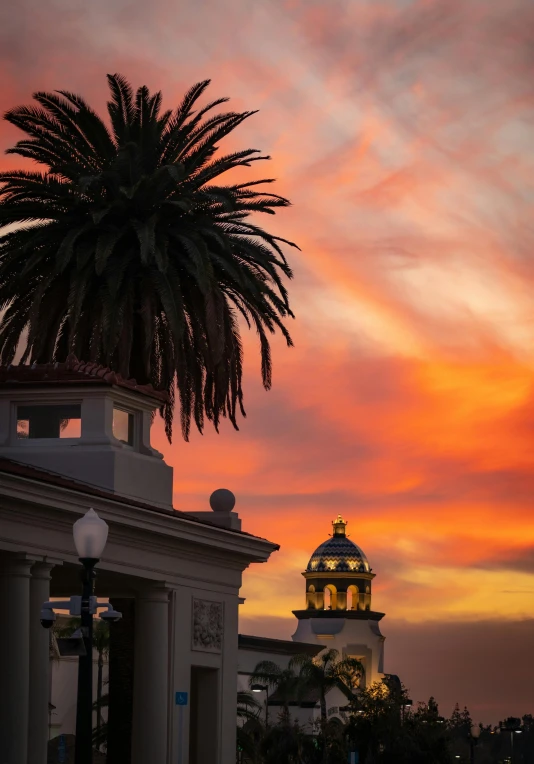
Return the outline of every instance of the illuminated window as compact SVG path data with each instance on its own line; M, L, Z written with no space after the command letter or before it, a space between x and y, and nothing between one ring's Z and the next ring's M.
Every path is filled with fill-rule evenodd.
M17 439L56 439L81 438L81 406L77 404L65 404L63 405L27 405L17 407Z
M129 445L133 445L134 439L134 415L131 413L119 408L114 407L113 412L113 423L112 430L115 438L125 444Z

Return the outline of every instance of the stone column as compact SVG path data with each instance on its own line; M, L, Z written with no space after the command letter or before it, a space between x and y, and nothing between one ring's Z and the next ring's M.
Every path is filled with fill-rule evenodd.
M3 625L3 650L0 656L1 697L0 716L0 752L2 764L27 764L28 746L29 705L29 654L30 570L34 561L20 557L5 558L4 571L4 599L2 606L5 617Z
M169 632L169 592L163 589L146 590L137 595L135 607L135 641L132 758L132 764L167 764L168 719L169 707L169 688L168 684L169 664L168 636Z
M48 706L50 695L50 665L49 648L50 632L42 627L40 623L40 613L43 603L50 599L50 573L55 564L46 561L35 563L31 570L29 605L30 622L29 627L29 715L28 738L28 764L46 764L47 760L48 728Z

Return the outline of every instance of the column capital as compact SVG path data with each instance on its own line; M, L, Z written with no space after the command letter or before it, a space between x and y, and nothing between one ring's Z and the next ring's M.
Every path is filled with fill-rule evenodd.
M35 562L30 555L21 554L10 557L3 558L2 563L2 568L5 575L11 577L16 577L31 578L31 568Z
M51 573L52 569L56 566L56 563L49 560L45 559L33 563L31 569L31 575L32 579L51 580Z
M139 589L136 593L136 600L148 602L169 603L169 595L171 590L162 586L158 586L156 587Z

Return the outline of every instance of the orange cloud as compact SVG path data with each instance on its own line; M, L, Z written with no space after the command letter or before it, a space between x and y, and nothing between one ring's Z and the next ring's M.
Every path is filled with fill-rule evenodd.
M277 218L259 221L300 245L303 252L288 251L296 276L291 292L296 316L293 351L274 342L274 388L268 395L260 387L255 336L246 335L246 418L238 434L229 427L168 446L158 423L153 441L175 467L175 503L179 509L205 510L211 490L224 486L235 490L245 529L283 544L268 564L245 572L243 623L273 636L290 636L290 610L303 602L301 571L338 510L347 516L352 537L367 553L376 572L375 606L389 614L385 627L399 636L432 633L425 621L466 623L484 619L498 635L529 612L534 580L533 466L534 270L532 115L534 104L531 34L534 10L528 0L489 3L485 0L284 0L172 3L167 0L66 8L59 0L40 6L20 0L0 27L0 105L3 110L29 100L32 90L61 88L82 92L99 110L105 106L105 73L122 70L134 83L162 89L166 105L173 106L192 83L211 76L211 97L230 95L232 109L262 109L227 142L227 149L253 147L273 156L271 163L241 171L238 178L277 177L277 192L289 196L295 205ZM425 675L397 652L395 669L421 687ZM450 671L443 669L424 692L451 697ZM17 139L15 130L1 123L0 147L5 149ZM3 168L20 167L20 159L3 157ZM518 642L518 653L526 657L526 642ZM421 649L431 653L432 644L421 639ZM501 661L497 646L489 660ZM459 702L470 702L469 688Z

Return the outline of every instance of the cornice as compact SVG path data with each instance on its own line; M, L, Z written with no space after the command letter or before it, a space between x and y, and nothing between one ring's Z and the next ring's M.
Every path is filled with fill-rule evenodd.
M375 611L361 610L326 610L308 609L306 610L298 610L292 611L298 620L302 620L319 618L334 619L361 620L366 620L379 621L386 615Z
M214 560L221 554L227 562L229 553L245 567L252 562L265 562L279 546L264 539L184 518L177 512L152 510L121 502L120 498L109 499L69 488L39 481L31 478L0 472L0 502L9 499L20 504L16 511L16 518L35 523L35 513L31 511L30 506L38 506L51 512L49 516L39 513L39 525L64 531L66 515L72 523L91 506L112 526L112 541L144 549L164 550L176 554L176 545L186 544L201 545L208 548ZM13 520L13 508L0 505L0 515ZM191 559L199 556L191 552ZM180 549L180 553L186 554L187 550Z

